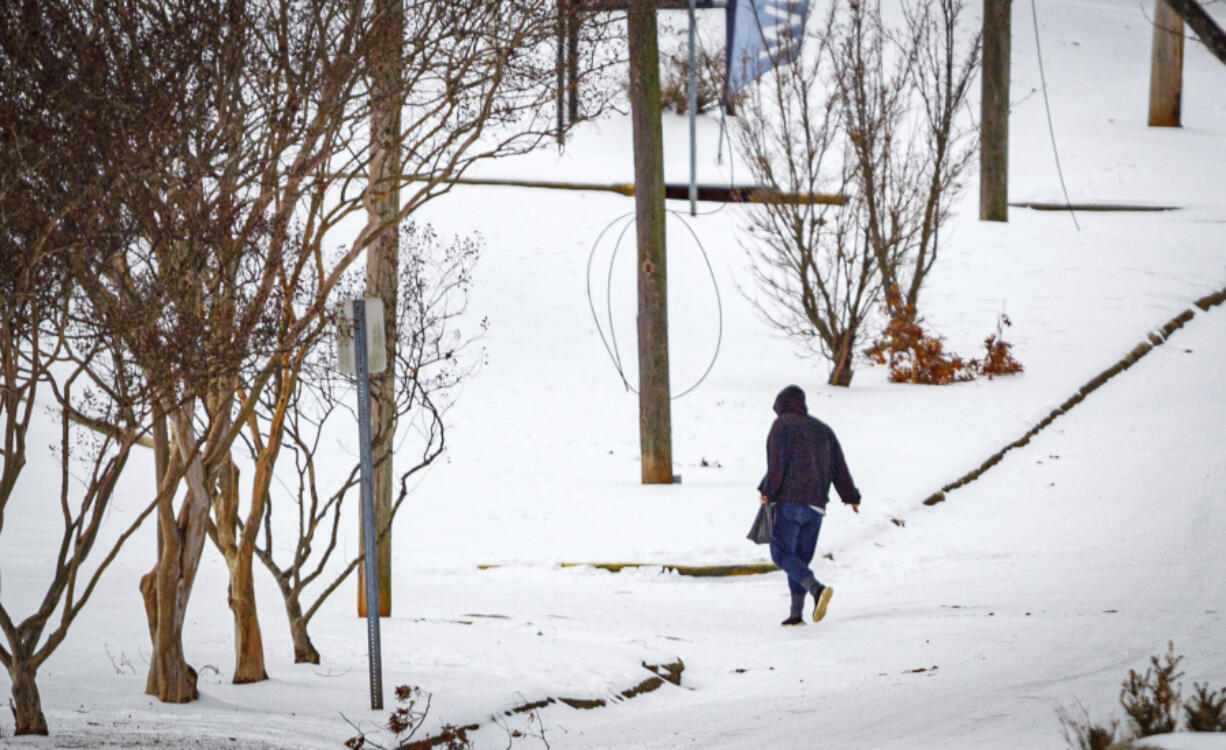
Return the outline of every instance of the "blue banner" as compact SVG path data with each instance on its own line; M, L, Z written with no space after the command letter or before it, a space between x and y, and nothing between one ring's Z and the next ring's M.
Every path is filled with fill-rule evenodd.
M808 12L809 0L731 0L728 7L727 56L727 85L729 94L737 91L771 69L790 62L803 42L805 20Z

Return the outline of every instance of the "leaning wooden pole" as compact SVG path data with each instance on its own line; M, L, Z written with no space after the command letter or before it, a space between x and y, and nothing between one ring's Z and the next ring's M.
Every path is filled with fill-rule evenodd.
M1184 42L1184 21L1165 0L1155 0L1152 43L1148 125L1152 127L1181 127L1181 97Z
M630 0L628 12L629 69L634 151L637 249L638 331L641 467L642 484L672 484L670 387L668 343L665 224L666 220L656 9L656 0Z
M1011 14L1011 0L984 0L982 83L980 139L980 221L1007 221L1008 203L1008 138Z
M382 230L367 249L366 296L380 298L383 303L387 368L380 374L371 376L372 453L374 466L374 489L375 523L379 530L390 524L394 478L392 449L396 425L395 381L396 327L395 322L398 294L398 261L399 233L395 219L400 207L398 182L401 170L400 144L402 75L400 62L404 19L403 0L378 0L375 8L384 31L376 48L371 87L371 189L375 194L374 218ZM390 616L392 611L392 535L389 527L377 546L378 591L380 616ZM366 617L365 566L358 566L358 616Z

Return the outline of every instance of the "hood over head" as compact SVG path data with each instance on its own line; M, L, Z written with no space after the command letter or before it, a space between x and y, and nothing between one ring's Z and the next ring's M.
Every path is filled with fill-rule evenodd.
M790 414L807 414L807 409L804 392L799 386L789 385L778 394L774 403L773 408L777 415Z

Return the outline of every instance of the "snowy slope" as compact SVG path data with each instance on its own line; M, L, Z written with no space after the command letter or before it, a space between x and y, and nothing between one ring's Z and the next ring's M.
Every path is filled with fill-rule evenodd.
M1226 69L1193 42L1187 47L1182 130L1145 128L1150 26L1131 0L1062 0L1037 4L1055 129L1070 197L1081 202L1156 202L1185 208L1163 214L1081 214L1079 233L1067 214L1013 210L1008 225L975 222L977 186L971 182L925 304L931 320L955 350L972 357L1003 306L1017 325L1007 334L1028 371L1021 376L936 389L890 385L880 369L859 369L849 390L827 388L823 363L801 359L757 319L736 284L747 277L737 234L742 207L688 220L710 259L724 315L719 360L702 387L674 404L674 449L681 486L639 486L637 403L612 369L588 310L588 282L603 313L611 263L613 321L629 373L634 373L632 237L611 261L615 241L606 234L588 276L589 255L601 229L634 207L621 196L460 187L424 213L443 233L481 232L485 243L470 309L491 320L486 365L466 386L451 417L448 459L425 475L395 527L395 616L383 622L386 686L413 683L435 694L427 731L445 722L486 725L473 736L479 747L505 747L507 738L489 714L545 698L607 699L648 677L639 664L685 660L684 683L586 713L554 704L540 714L552 747L1061 747L1055 708L1080 699L1096 718L1115 712L1119 681L1173 639L1191 680L1226 685L1226 510L1226 406L1220 378L1226 367L1226 307L1200 313L1173 338L971 485L930 509L921 500L1008 443L1196 298L1225 286ZM8 714L0 716L0 747L336 747L353 732L346 719L371 727L381 716L367 710L364 624L353 616L352 584L337 594L312 625L324 664L294 666L279 597L267 577L256 572L270 681L248 686L228 685L232 648L223 564L207 555L189 612L188 659L201 670L201 702L164 706L142 695L148 642L136 583L153 554L131 544L39 680L52 738L13 740ZM830 616L821 625L780 630L787 594L781 574L709 581L643 569L616 574L556 564L589 561L708 564L765 561L765 551L746 542L774 392L791 381L806 387L812 411L836 428L865 501L861 517L835 508L822 533L818 574L837 589ZM1029 3L1015 3L1011 193L1018 201L1060 198L1039 83ZM716 298L705 261L679 219L669 224L673 382L683 388L701 376L716 344ZM34 455L6 521L0 556L5 604L34 604L50 543L42 519L57 511L38 493L51 457ZM629 125L615 117L580 131L562 156L551 150L491 166L489 173L629 182ZM113 513L114 528L143 504L150 461L140 458ZM670 182L685 179L685 122L673 117L665 124ZM714 163L715 122L701 122L703 173L713 182L729 172ZM59 430L48 418L29 444L47 446ZM356 550L356 520L343 545Z

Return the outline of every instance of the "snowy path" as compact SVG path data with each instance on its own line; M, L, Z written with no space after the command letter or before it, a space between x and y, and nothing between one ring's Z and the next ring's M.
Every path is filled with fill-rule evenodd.
M787 608L782 579L709 582L591 575L589 616L601 614L600 598L616 599L619 589L635 602L633 617L620 606L602 626L663 648L667 633L686 662L685 690L671 689L589 715L554 710L545 715L553 747L791 747L820 741L822 747L1060 747L1055 709L1081 699L1098 718L1113 712L1120 679L1171 640L1186 657L1187 681L1226 674L1226 516L1219 487L1226 483L1226 402L1215 396L1226 359L1226 314L1220 311L1199 316L1169 343L1081 405L1076 412L940 507L915 513L906 528L841 553L822 570L839 589L827 622L784 631L773 624ZM578 591L562 598L582 603Z

